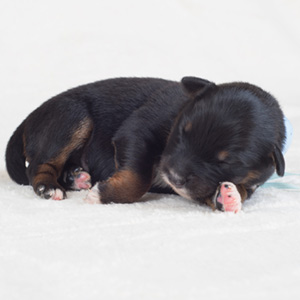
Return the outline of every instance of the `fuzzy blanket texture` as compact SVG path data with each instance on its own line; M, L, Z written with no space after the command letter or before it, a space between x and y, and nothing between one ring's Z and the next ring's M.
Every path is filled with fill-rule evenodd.
M300 59L300 2L281 0L210 1L196 0L100 0L73 1L69 0L24 1L0 0L0 76L1 98L0 141L0 300L55 299L174 299L300 299L300 132L300 96L299 81ZM259 85L276 97L294 128L294 138L286 156L286 176L282 178L274 176L245 203L241 212L237 214L217 212L177 196L152 194L145 195L145 202L129 205L90 205L83 203L86 191L69 193L66 201L39 200L30 187L19 186L10 180L5 168L4 156L6 144L13 131L32 110L51 97L71 87L105 78L125 76L150 76L178 80L187 75L199 76L217 82L246 81Z

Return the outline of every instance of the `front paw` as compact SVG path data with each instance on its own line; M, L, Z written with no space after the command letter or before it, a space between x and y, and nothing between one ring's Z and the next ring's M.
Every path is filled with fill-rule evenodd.
M59 200L63 200L65 197L66 199L66 194L64 190L63 189L59 187L55 187L54 185L46 184L38 184L36 189L35 190L36 194L42 198L46 199Z
M242 205L241 196L237 189L237 188L233 183L229 182L222 182L218 188L215 196L214 201L215 207L219 210L227 212L233 212L237 213L237 212L241 211Z
M89 192L87 196L84 200L86 203L93 204L101 204L101 198L100 193L98 188L98 184L95 184L94 186Z

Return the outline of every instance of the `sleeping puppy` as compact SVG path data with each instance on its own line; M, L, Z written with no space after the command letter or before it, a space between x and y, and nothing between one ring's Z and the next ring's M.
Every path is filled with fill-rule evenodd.
M243 201L247 198L276 171L279 176L284 176L284 161L282 150L285 139L285 130L283 114L276 100L269 94L258 87L245 83L233 83L217 85L209 81L193 77L184 77L181 82L149 78L122 78L105 80L78 87L65 92L47 101L29 115L16 130L9 141L6 152L6 162L9 175L16 183L32 186L36 194L43 198L59 200L65 198L67 190L91 189L85 201L92 203L131 203L139 201L146 192L176 193L190 199L207 204L213 208L228 211L238 211Z

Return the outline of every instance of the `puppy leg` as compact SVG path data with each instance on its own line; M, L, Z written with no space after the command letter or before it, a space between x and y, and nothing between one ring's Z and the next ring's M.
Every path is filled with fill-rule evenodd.
M88 203L102 203L104 204L113 202L116 203L131 203L139 201L144 194L150 189L152 180L153 161L154 159L153 153L150 152L152 148L145 143L142 139L137 141L131 137L125 138L128 143L124 144L124 141L114 141L115 151L115 158L116 172L107 180L102 182L98 182L90 191L85 200Z
M113 143L115 150L115 165L116 171L112 177L105 181L97 183L95 187L90 192L85 201L91 203L131 203L139 201L144 194L150 189L153 177L153 167L155 162L159 160L162 151L166 140L168 132L159 128L164 128L159 122L163 121L158 119L158 108L155 102L150 102L133 112L130 117L126 119L113 137ZM169 118L163 122L169 123Z
M151 185L151 178L152 180L151 172L148 177L143 174L127 169L122 170L118 171L110 178L106 181L97 183L90 191L85 201L92 204L99 203L107 204L112 202L117 203L133 203L139 201L142 196L150 189Z
M111 178L104 182L100 182L94 186L90 192L85 200L88 203L102 203L104 204L113 202L116 203L131 203L139 201L142 196L148 191L151 185L151 177L146 180L142 175L130 170L122 170L115 173Z
M38 153L42 153L33 156L33 159L29 159L30 163L27 171L27 175L32 186L37 195L41 196L43 198L47 199L51 198L55 200L60 200L66 197L65 189L58 183L58 179L61 175L64 167L64 165L73 151L83 146L89 137L92 129L92 123L88 118L77 124L77 129L74 129L67 140L63 140L63 147L59 148L55 151L50 152L48 144L39 145ZM56 139L60 141L58 132Z
M34 176L33 177L31 183L36 194L45 199L61 200L66 197L66 194L64 188L58 184L57 180L60 170L55 166L50 163L46 163L38 166Z

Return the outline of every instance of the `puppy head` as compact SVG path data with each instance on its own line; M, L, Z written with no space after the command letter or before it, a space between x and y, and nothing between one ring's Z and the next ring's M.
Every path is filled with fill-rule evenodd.
M260 141L255 137L259 134L254 132L256 127L256 118L250 116L253 109L252 101L243 101L245 97L249 97L249 93L235 87L218 86L208 81L195 78L184 78L182 82L183 86L191 94L191 99L185 106L177 118L169 136L168 142L161 159L160 170L165 181L179 194L186 198L202 201L213 196L220 181L230 181L236 184L244 183L245 178L250 181L261 175L256 170L256 166L267 151L264 147L266 143L262 136L261 140L262 146L257 146ZM272 149L273 145L266 145L266 147ZM255 172L248 173L254 168ZM268 163L272 164L271 157Z

